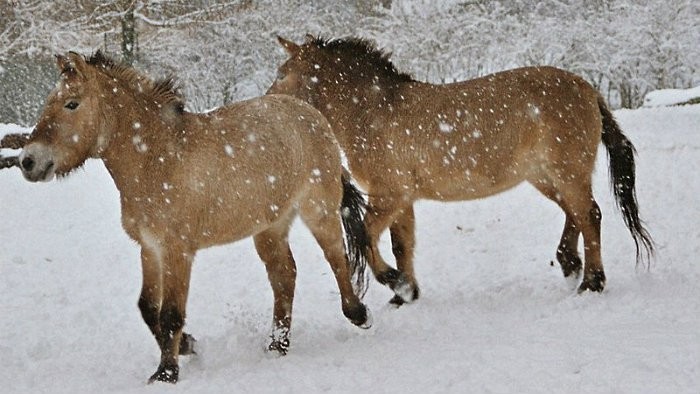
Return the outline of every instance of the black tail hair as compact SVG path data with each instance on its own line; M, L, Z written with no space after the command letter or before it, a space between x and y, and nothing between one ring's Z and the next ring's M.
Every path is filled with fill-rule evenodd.
M361 191L356 188L352 183L350 179L350 175L345 169L342 176L343 194L341 206L341 217L346 239L346 249L352 275L352 279L356 294L361 298L365 295L369 284L368 275L366 269L370 244L364 221L367 205Z
M645 249L647 262L654 253L654 244L653 240L640 219L635 187L635 162L634 158L636 151L632 143L623 133L604 101L602 97L598 97L598 103L602 118L602 141L607 150L609 161L610 182L614 193L617 205L620 209L625 223L635 241L637 262L641 261L641 246Z

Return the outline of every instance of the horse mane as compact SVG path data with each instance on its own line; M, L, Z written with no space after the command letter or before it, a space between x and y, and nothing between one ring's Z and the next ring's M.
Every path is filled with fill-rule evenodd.
M98 50L89 57L85 57L86 63L104 71L109 75L124 81L133 86L140 86L143 93L149 96L154 101L165 107L171 107L175 113L180 114L184 113L185 100L179 89L177 82L174 77L167 77L162 79L154 80L146 76L130 66L124 64L118 63Z
M415 81L412 75L407 73L399 72L390 60L391 53L378 49L372 41L362 38L352 37L332 39L327 39L319 36L313 37L309 43L323 51L327 51L340 57L344 57L347 62L354 60L363 60L357 64L362 65L375 72L379 70L388 81L396 83L405 82L411 82Z

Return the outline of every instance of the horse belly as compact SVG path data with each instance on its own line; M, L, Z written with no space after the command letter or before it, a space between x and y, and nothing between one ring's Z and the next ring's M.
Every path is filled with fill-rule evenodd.
M184 225L179 227L201 248L233 242L259 233L295 209L295 199L298 192L298 174L288 167L284 169L284 163L278 164L270 160L262 160L262 157L246 156L245 160L235 161L219 166L190 166L190 170L181 176L181 196L176 202L174 198L171 215L180 217L189 229L185 229Z
M495 156L478 157L478 155L470 155L466 159L443 163L439 166L423 166L417 171L418 177L418 194L420 198L448 201L456 201L482 198L502 192L518 185L525 179L524 172L524 166L515 157Z
M523 182L524 178L517 176L504 177L498 179L465 173L461 173L443 177L439 176L424 180L418 191L419 198L446 201L457 201L483 198L500 193L514 187Z
M202 207L205 211L202 216L201 228L199 235L201 242L210 246L228 243L254 235L270 227L282 218L288 218L296 209L296 196L299 192L287 187L280 181L278 187L273 187L268 183L264 182L246 185L245 181L237 190L231 190L225 195L220 195L211 200Z

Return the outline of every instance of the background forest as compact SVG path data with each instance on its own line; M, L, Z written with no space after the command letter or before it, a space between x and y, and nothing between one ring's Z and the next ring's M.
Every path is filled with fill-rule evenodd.
M555 257L565 219L562 210L526 183L488 199L448 203L421 201L416 205L416 269L422 292L419 302L396 309L386 305L391 292L374 282L364 298L376 321L371 330L358 330L341 315L337 283L311 233L297 220L289 238L298 268L291 351L281 359L267 352L273 292L250 239L198 252L188 299L187 330L197 337L196 356L181 358L181 381L175 386L145 383L159 359L158 348L136 307L142 279L139 247L122 231L119 192L101 160L88 160L80 171L57 182L28 183L16 168L0 172L0 393L64 393L207 393L520 393L656 393L697 394L700 383L700 211L697 207L700 193L700 105L672 105L700 97L700 0L275 0L104 0L0 0L0 134L31 131L46 96L59 78L52 55L70 50L88 54L100 49L157 77L176 75L193 112L264 93L286 56L275 40L276 33L300 42L307 33L339 38L354 34L377 41L400 70L430 82L451 82L523 65L550 64L579 73L598 87L614 107L644 107L614 110L615 117L637 150L636 184L642 216L657 244L657 254L650 266L634 264L635 247L610 191L607 154L599 153L592 188L603 214L602 251L608 282L604 294L579 294L564 281ZM382 254L394 263L388 232L381 239ZM681 91L655 89L692 87Z
M285 56L275 41L276 33L300 42L307 33L332 38L356 35L375 40L379 47L391 53L396 67L420 79L435 82L451 82L523 65L553 65L578 73L598 87L615 107L634 108L640 106L647 91L668 88L686 88L700 84L700 2L689 0L569 0L549 1L473 0L469 1L393 0L206 0L184 1L158 0L57 0L0 0L0 122L31 125L56 78L52 55L70 50L88 54L100 49L120 60L133 64L156 77L176 75L188 102L188 110L200 111L264 93Z

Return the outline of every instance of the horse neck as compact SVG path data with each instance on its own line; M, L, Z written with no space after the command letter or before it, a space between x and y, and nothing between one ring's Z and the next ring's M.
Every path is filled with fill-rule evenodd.
M324 93L318 94L314 100L314 106L322 112L332 125L336 138L342 147L346 150L357 143L357 138L363 138L362 130L367 130L377 112L386 110L393 105L396 97L400 94L401 84L394 82L363 80L347 81L339 84L329 77L328 81L334 81L326 86L321 86L319 90Z
M122 194L126 189L131 190L144 190L137 185L135 189L128 185L141 184L151 178L155 163L163 162L169 141L170 137L175 135L175 130L171 130L167 123L158 116L160 109L154 105L139 105L135 101L112 106L106 111L112 115L105 121L106 127L110 129L110 139L109 143L100 156Z

